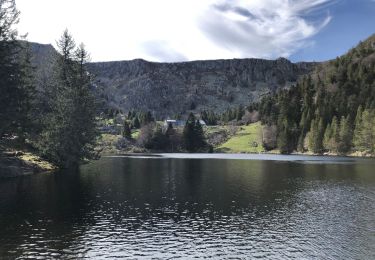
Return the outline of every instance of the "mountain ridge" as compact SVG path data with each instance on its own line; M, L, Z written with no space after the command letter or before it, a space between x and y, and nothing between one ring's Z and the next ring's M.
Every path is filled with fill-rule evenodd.
M189 112L198 112L204 110L213 110L217 112L222 112L229 108L233 108L241 105L245 106L258 101L262 96L282 88L287 88L295 84L300 77L313 71L318 63L314 62L302 62L294 63L284 58L273 60L248 58L244 59L226 59L177 62L155 62L139 59L120 61L91 62L87 64L88 71L94 75L97 94L106 108L126 113L130 110L150 111L158 118L172 117L178 114L185 114ZM50 45L31 43L34 61L40 71L44 71L57 51Z

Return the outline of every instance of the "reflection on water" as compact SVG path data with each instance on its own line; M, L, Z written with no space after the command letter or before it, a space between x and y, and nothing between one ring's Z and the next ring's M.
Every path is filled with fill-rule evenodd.
M0 257L5 258L29 257L34 258L80 258L84 257L111 258L131 258L152 257L161 258L196 257L237 258L252 257L284 258L367 259L375 258L375 183L374 160L354 160L350 164L332 163L308 163L283 161L191 159L104 158L99 161L83 166L80 170L53 174L29 176L11 180L0 181Z

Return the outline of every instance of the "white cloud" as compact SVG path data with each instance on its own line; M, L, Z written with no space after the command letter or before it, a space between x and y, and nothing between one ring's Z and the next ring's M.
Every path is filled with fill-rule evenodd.
M208 0L204 1L174 0L108 0L104 1L94 0L17 0L17 5L21 12L21 22L19 26L21 33L29 32L28 40L46 43L54 43L65 28L69 29L77 41L85 43L92 56L93 60L115 60L140 58L159 61L174 61L204 59L254 57L271 58L281 56L287 57L300 48L309 43L308 39L317 33L330 21L331 17L327 14L321 19L308 19L303 17L334 1L330 0L242 0L224 1Z
M332 17L327 14L324 18L316 20L308 20L305 16L314 12L325 4L333 3L329 0L254 0L250 1L236 0L230 1L221 1L215 5L215 10L207 11L205 16L201 18L200 27L212 41L230 50L235 53L240 57L250 57L273 58L281 56L285 57L289 56L299 49L309 44L308 39L317 33L328 24Z

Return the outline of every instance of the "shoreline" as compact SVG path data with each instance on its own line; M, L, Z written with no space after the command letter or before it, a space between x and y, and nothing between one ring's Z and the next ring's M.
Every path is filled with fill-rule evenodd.
M343 162L348 160L369 159L374 159L375 157L370 157L346 155L325 155L302 153L283 154L275 153L170 153L150 152L148 153L126 153L108 154L101 156L104 158L113 158L120 157L138 158L161 159L227 159L254 160L270 160L291 161L307 161L305 159L300 160L300 157L311 158L308 161L329 161L330 159ZM275 158L267 158L267 156L271 156Z
M279 154L276 150L266 152L254 153L250 152L230 153L221 152L205 153L199 153L177 152L165 152L161 151L139 152L141 153L133 152L123 152L110 154L102 154L101 157L129 156L133 156L135 157L139 156L158 157L163 154L217 154L240 155L275 155L290 156L294 156L298 155L301 156L324 157L332 157L355 158L361 158L365 159L367 158L371 159L371 158L375 159L375 155L367 154L363 155L360 153L356 152L344 155L342 155L335 153L331 153L317 154L306 152L308 153L295 152L288 154Z
M58 169L56 166L34 154L27 152L11 151L13 152L6 152L0 155L0 180L5 179L36 174L43 173L48 173L53 172Z
M299 160L299 157L310 157L312 161L318 162L327 161L331 158L339 162L345 162L349 159L374 159L375 156L371 155L363 155L360 153L353 153L346 155L332 154L317 154L296 152L289 154L281 154L275 151L256 153L242 152L244 153L224 153L220 152L208 153L203 153L163 152L157 151L159 152L143 152L139 153L129 152L130 153L124 152L109 154L104 154L100 157L107 158L125 157L134 158L165 159L223 159L256 160L296 161L307 161L305 160ZM0 155L0 180L29 175L54 172L59 169L57 167L35 155L27 152L14 153L8 156ZM267 158L262 156L271 156L275 156L275 158Z

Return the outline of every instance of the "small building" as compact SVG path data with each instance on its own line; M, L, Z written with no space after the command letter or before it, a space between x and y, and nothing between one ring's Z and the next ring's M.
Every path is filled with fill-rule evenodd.
M185 125L185 121L181 120L168 119L164 121L164 127L168 128L167 127L170 125L168 124L172 124L172 125L174 128L179 127L184 127Z
M199 122L202 126L206 126L206 124L204 120L199 120Z
M176 120L172 119L168 119L164 121L164 127L167 128L170 123L171 123L174 128L183 127L184 127L186 122L183 120ZM202 126L206 126L206 125L205 121L201 120L199 120L199 122Z

